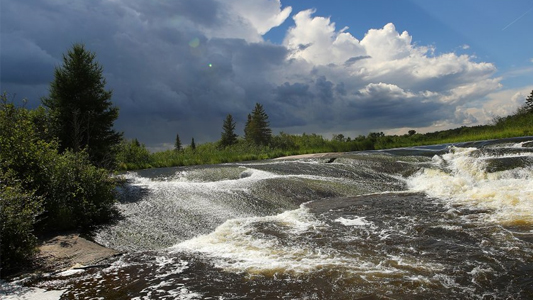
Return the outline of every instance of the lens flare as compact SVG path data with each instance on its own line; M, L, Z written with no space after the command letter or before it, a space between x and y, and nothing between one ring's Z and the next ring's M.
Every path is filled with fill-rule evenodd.
M193 48L197 48L200 44L200 42L199 38L195 38L193 39L189 42L189 46Z

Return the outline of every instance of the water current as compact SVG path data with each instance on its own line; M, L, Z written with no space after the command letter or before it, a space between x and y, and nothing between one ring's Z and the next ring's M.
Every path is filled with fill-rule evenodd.
M533 143L531 138L328 155L312 158L298 158L208 166L145 170L124 174L128 182L120 190L120 210L123 217L113 225L98 229L95 240L106 246L123 251L124 255L107 267L51 275L34 283L37 287L63 290L62 299L533 299Z

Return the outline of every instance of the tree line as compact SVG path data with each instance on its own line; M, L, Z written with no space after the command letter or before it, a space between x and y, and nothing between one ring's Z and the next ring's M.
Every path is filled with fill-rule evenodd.
M273 135L269 125L268 116L262 105L257 103L252 111L247 117L244 129L244 136L240 137L235 133L236 123L232 115L228 114L223 122L220 141L209 143L183 148L179 139L179 134L176 138L175 149L151 153L144 146L136 141L125 142L119 155L120 168L124 170L158 167L223 163L272 158L291 155L327 152L345 152L384 149L413 146L463 142L477 140L533 135L533 91L526 98L525 104L513 114L505 117L495 118L491 124L469 127L464 127L422 134L410 129L404 135L387 135L382 132L372 132L354 137L347 137L342 134L335 134L329 139L317 134L308 134L292 135L281 132L277 135Z

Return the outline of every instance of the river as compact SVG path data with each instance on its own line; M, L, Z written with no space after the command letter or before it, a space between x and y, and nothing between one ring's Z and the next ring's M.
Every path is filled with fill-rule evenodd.
M63 290L62 299L533 299L533 138L529 138L327 155L323 157L273 160L219 165L145 170L125 174L128 183L120 190L122 219L97 231L95 238L101 244L126 253L107 268L57 274L40 280L36 286Z

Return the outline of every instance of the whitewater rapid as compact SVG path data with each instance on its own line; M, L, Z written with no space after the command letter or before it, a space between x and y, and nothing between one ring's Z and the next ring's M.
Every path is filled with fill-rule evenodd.
M38 288L64 289L63 299L109 298L120 299L360 299L500 299L531 299L533 295L533 185L533 149L530 142L504 140L465 145L448 145L342 154L335 157L296 159L137 171L124 174L127 183L120 189L121 199L118 207L123 217L114 224L97 230L95 241L127 253L108 267L74 274L58 274L37 283Z

